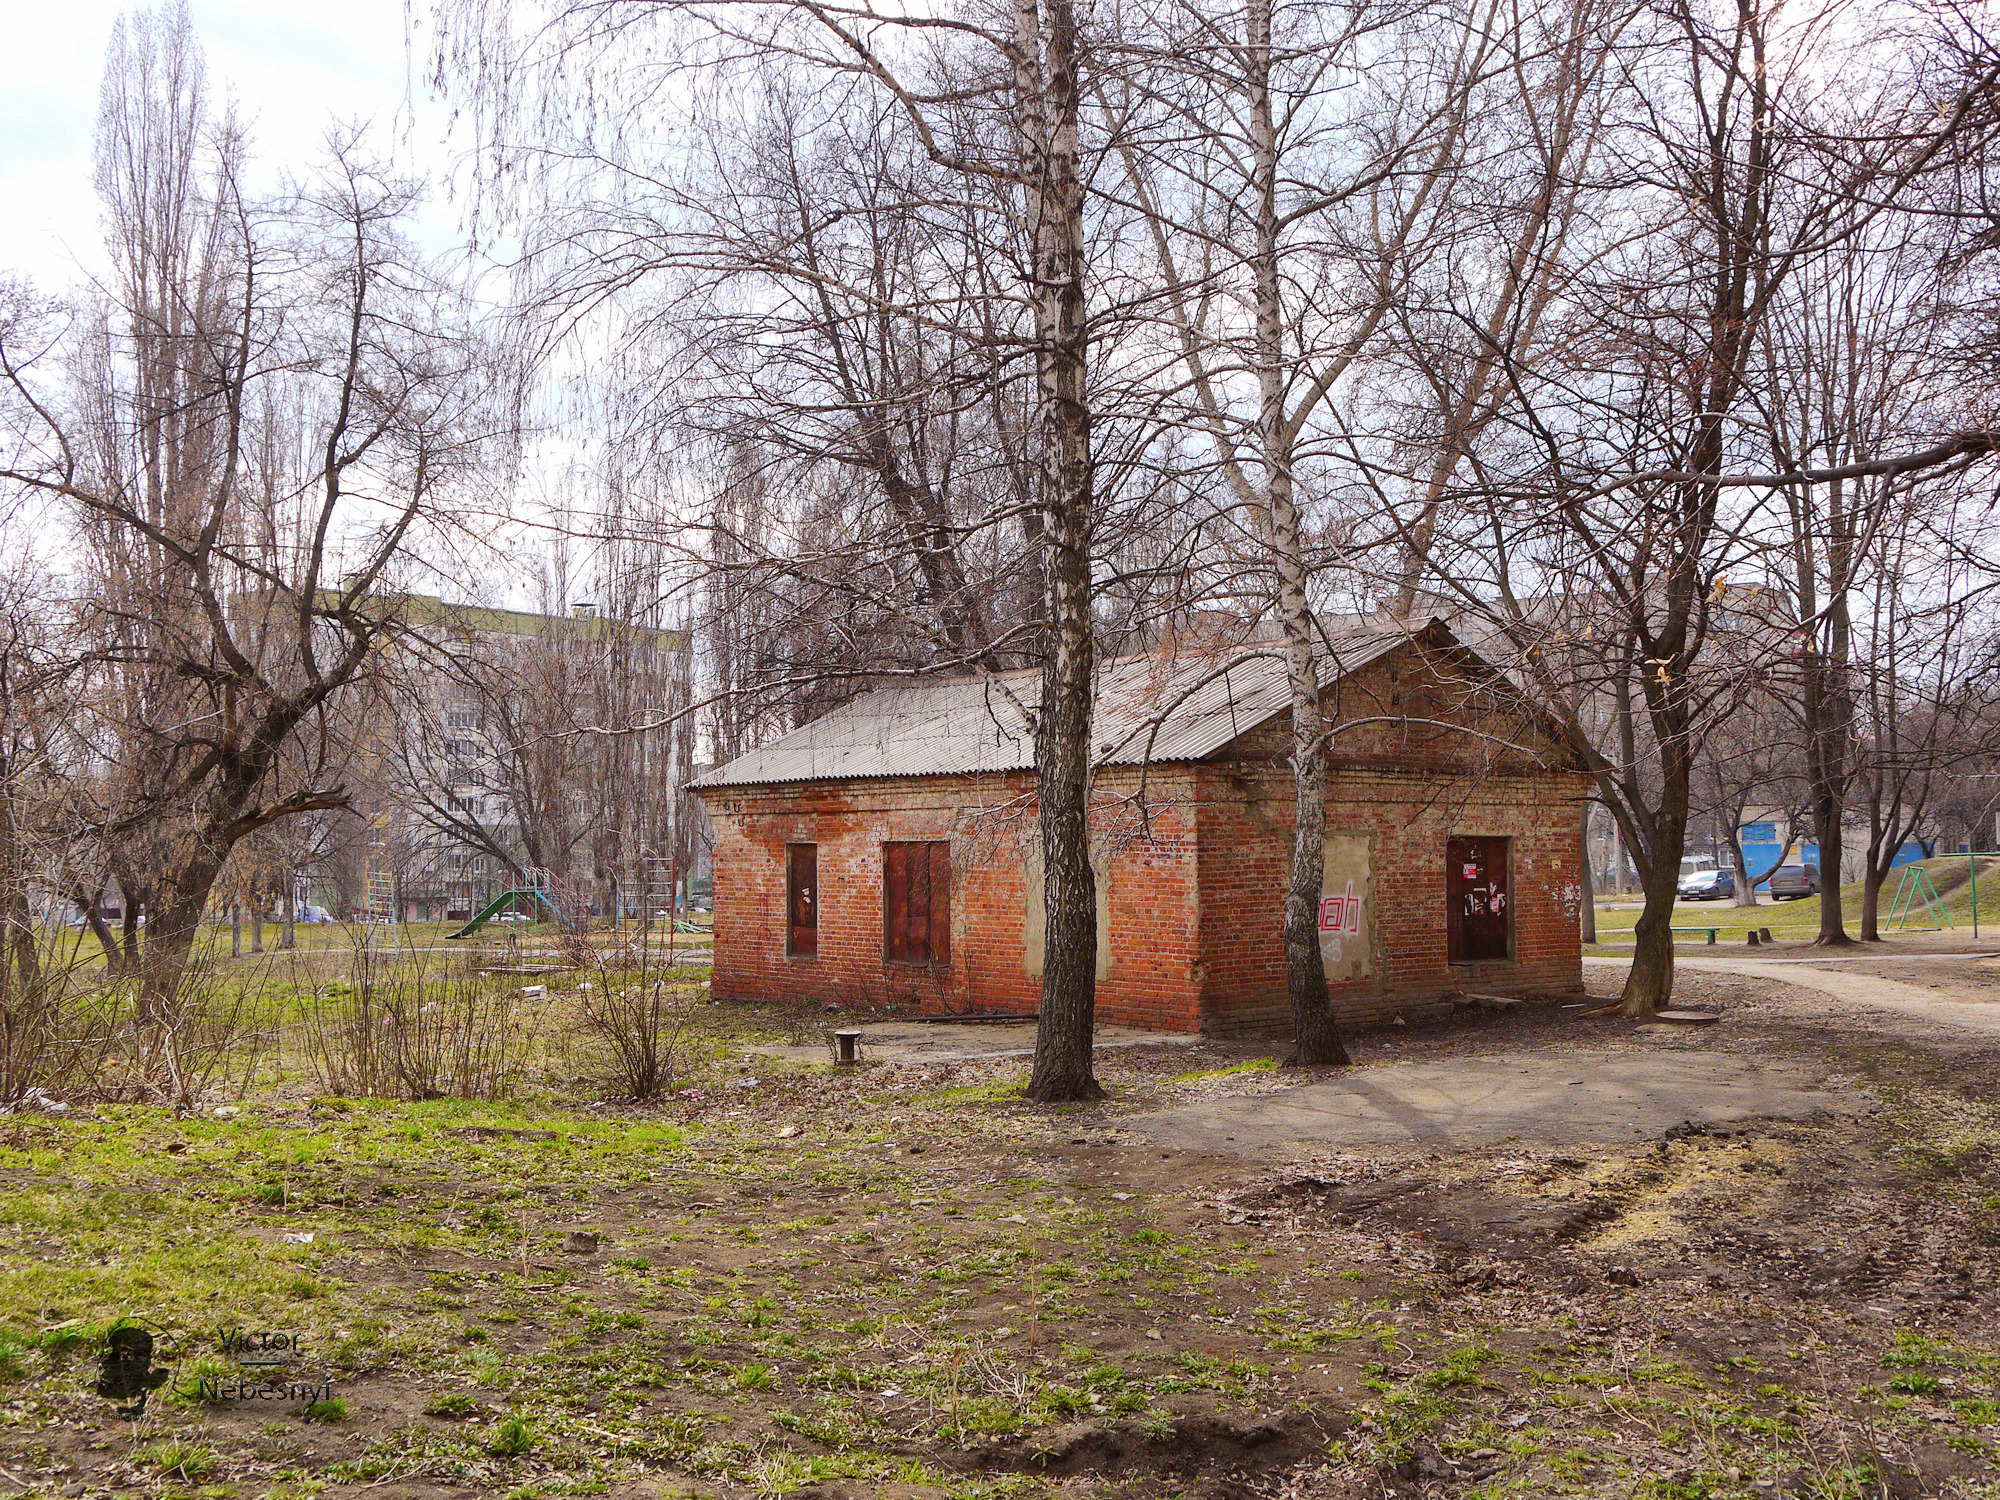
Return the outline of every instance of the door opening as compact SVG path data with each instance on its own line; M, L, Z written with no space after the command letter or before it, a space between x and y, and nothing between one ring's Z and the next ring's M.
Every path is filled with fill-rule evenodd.
M788 844L787 849L787 953L791 956L815 956L817 952L817 935L819 911L816 844Z
M1463 963L1504 960L1510 957L1510 839L1502 837L1460 837L1447 840L1446 875L1448 962Z

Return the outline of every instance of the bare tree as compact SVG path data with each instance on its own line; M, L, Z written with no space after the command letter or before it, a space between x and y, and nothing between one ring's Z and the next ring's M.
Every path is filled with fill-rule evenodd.
M1220 482L1268 572L1268 602L1280 625L1291 704L1296 815L1284 925L1288 989L1300 1062L1346 1063L1327 990L1319 933L1330 728L1323 703L1317 577L1343 530L1331 490L1370 491L1340 471L1353 440L1343 397L1406 296L1414 266L1437 252L1454 177L1467 152L1476 87L1502 48L1500 18L1491 7L1420 6L1408 14L1367 6L1250 0L1240 11L1168 5L1154 22L1164 63L1159 78L1140 85L1160 122L1132 134L1120 154L1158 256L1167 337L1185 371L1186 420L1213 442ZM1363 61L1376 53L1397 61L1369 70Z
M95 308L68 321L0 317L0 378L9 443L0 478L64 505L92 562L86 665L98 683L91 743L107 756L80 821L109 850L131 917L136 898L146 903L146 943L139 978L139 1018L176 1093L186 1093L173 1046L174 1001L209 892L234 847L251 834L300 813L342 805L346 793L330 779L329 708L367 669L384 629L365 604L382 571L428 525L481 449L483 357L460 300L401 237L416 191L370 162L359 140L336 136L325 173L277 202L253 202L242 189L243 136L207 111L200 59L184 8L137 20L113 40L99 134L99 175L115 272Z
M1752 2L1716 8L1673 2L1649 7L1629 38L1601 182L1590 194L1596 235L1570 245L1574 263L1545 319L1566 343L1560 361L1501 360L1509 407L1489 425L1456 493L1468 498L1444 555L1431 545L1434 575L1511 647L1517 669L1543 693L1638 861L1646 898L1622 1005L1626 1015L1649 1015L1670 997L1673 973L1672 914L1699 743L1741 689L1733 668L1709 649L1729 571L1753 555L1760 495L1966 463L1993 447L1982 433L1916 434L1895 456L1782 468L1758 433L1756 403L1773 316L1802 275L1911 195L1974 114L1969 89L1939 115L1909 69L1881 68L1877 90L1858 105L1829 81L1828 49L1848 46L1858 67L1873 38L1842 33L1840 9L1796 17Z
M1091 266L1084 134L1086 43L1072 0L1022 0L1000 16L969 12L932 18L883 13L862 6L809 4L561 7L544 58L558 71L584 42L605 68L646 66L631 42L636 31L666 9L699 18L710 41L686 39L686 53L718 63L786 59L843 91L866 91L919 143L924 156L968 192L991 196L1009 237L990 251L1020 250L1019 277L1003 294L1020 311L995 318L995 334L1013 359L1033 364L1032 403L1022 508L1033 517L1042 595L1032 650L1043 670L1032 718L1048 937L1031 1097L1053 1101L1097 1095L1091 1066L1097 933L1088 818L1092 769L1098 485L1093 430ZM467 0L447 12L465 25L445 28L457 51L443 59L504 129L528 71L501 6ZM865 457L888 412L879 405L858 415L859 446L878 484L891 478L880 457ZM939 560L921 535L934 516L918 526L918 558ZM502 138L496 158L512 155L519 143ZM934 602L949 603L954 589L947 581Z

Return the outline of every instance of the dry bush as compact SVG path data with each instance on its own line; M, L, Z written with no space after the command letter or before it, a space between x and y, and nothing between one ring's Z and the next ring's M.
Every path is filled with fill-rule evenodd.
M71 970L45 968L26 981L15 975L0 983L0 1108L16 1108L36 1093L54 1101L102 1096L121 1049L120 1024L130 1011L123 997Z
M177 1107L187 1108L214 1087L236 1081L238 1094L245 1090L276 1030L255 1026L260 1001L269 992L249 985L242 974L225 970L214 957L190 958L172 992L161 1002L155 1023L136 1039L134 1078L151 1093L164 1093Z
M304 1029L308 1053L326 1091L337 1095L390 1097L414 1100L442 1098L497 1100L514 1088L525 1074L532 1043L529 1029L510 985L466 972L436 974L419 966L406 975L383 975L380 960L357 948L353 986L319 993L308 1003Z
M43 963L28 979L13 970L0 983L0 1107L16 1107L36 1090L51 1100L163 1101L184 1109L220 1081L239 1075L247 1083L269 1034L252 1033L249 1023L252 1007L242 985L203 961L191 962L148 1026L135 1025L135 981L105 976L103 969L74 960L68 964Z
M636 980L620 983L599 969L589 990L579 996L582 1027L603 1044L609 1063L610 1082L634 1099L649 1099L672 1090L684 1058L684 1046L696 987L672 984L667 978L642 972Z

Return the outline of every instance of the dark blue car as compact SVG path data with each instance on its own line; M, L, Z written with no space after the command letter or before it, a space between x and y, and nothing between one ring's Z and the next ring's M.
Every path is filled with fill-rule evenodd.
M1733 899L1735 892L1734 876L1731 872L1724 870L1698 871L1684 879L1678 887L1678 898L1685 900Z

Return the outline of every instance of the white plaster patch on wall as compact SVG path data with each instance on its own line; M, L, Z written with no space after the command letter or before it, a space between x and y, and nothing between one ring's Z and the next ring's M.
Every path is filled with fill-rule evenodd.
M1372 882L1372 842L1370 834L1329 833L1325 836L1323 881L1320 908L1320 945L1329 983L1344 983L1366 978L1372 973L1374 910Z
M1046 900L1043 855L1039 837L1022 840L1024 868L1023 941L1023 973L1029 977L1040 978L1044 972L1046 943ZM1112 853L1093 845L1091 855L1095 888L1098 938L1096 951L1095 978L1101 982L1109 977L1112 961L1109 890L1111 878Z

